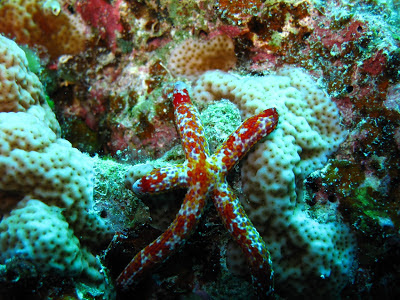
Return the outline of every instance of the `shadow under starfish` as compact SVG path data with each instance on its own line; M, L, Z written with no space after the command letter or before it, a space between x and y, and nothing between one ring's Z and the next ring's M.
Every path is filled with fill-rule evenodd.
M227 174L240 159L261 139L270 133L276 128L278 121L278 115L275 108L268 109L244 121L214 153L210 155L208 145L197 109L192 104L186 86L183 82L177 82L174 87L173 98L176 124L179 131L186 159L183 164L153 170L147 175L136 181L131 188L137 195L149 194L177 188L184 188L188 190L181 207L174 220L164 233L135 256L117 279L117 286L125 290L138 281L157 264L165 260L188 238L195 228L200 218L208 198L212 199L222 221L234 240L239 244L249 263L251 271L253 284L259 299L271 298L274 290L273 283L273 273L271 257L263 240L245 213L238 199L226 181Z

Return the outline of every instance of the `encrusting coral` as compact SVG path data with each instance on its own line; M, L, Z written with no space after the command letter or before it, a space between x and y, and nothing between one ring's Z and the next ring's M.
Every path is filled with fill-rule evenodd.
M104 276L101 264L91 251L102 242L110 238L111 230L108 224L96 214L93 208L93 166L90 158L71 146L69 142L59 137L59 126L45 99L42 87L37 77L27 69L27 62L24 52L12 41L4 37L0 36L0 78L0 174L0 197L1 206L0 237L0 263L6 264L16 258L29 261L41 272L62 272L58 275L69 276L86 275L90 282L104 282Z
M0 2L0 32L12 38L15 38L18 43L31 46L42 47L54 58L64 54L76 54L84 50L87 42L90 40L89 30L83 23L79 16L68 11L64 6L67 2L64 0L6 0Z
M56 135L60 135L60 127L53 113L45 100L45 98L42 85L36 75L28 71L27 64L27 60L24 52L11 40L0 35L0 112L28 112L47 124Z
M354 240L347 227L337 216L336 208L332 206L330 214L308 211L302 197L302 182L307 174L323 166L329 154L336 149L344 139L345 134L339 123L339 115L335 104L316 85L310 76L299 69L291 68L283 68L275 74L261 77L241 77L218 71L207 72L196 81L193 88L193 96L200 104L221 99L227 99L237 104L244 119L269 107L275 107L280 115L279 125L266 141L259 143L243 163L242 172L243 189L248 197L248 203L244 202L244 207L254 224L260 232L270 251L276 275L276 288L278 293L284 295L303 295L316 293L314 289L318 284L318 293L325 295L334 295L339 293L343 287L352 277L352 269L354 258Z
M208 70L220 70L227 71L235 66L236 62L236 57L233 44L232 39L225 35L219 35L208 40L188 39L175 47L172 51L168 61L168 68L173 75L178 76L183 76L190 79L194 79Z

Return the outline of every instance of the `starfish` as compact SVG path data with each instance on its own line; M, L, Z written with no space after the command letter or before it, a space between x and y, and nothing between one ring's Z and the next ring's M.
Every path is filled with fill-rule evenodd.
M233 167L250 149L254 144L274 130L278 122L278 115L275 108L268 109L248 119L211 155L198 112L191 102L186 85L182 82L177 82L174 87L173 98L176 124L179 131L186 159L184 163L174 166L155 169L134 183L130 188L138 195L159 193L166 190L178 188L187 188L187 192L182 205L174 220L164 233L136 255L117 279L117 285L122 289L128 289L134 282L138 282L143 275L151 270L154 266L168 258L179 246L185 242L196 227L205 206L207 198L211 198L225 227L240 246L248 261L251 270L253 283L258 298L269 298L273 292L273 271L270 255L263 240L245 213L237 197L226 181L227 174Z

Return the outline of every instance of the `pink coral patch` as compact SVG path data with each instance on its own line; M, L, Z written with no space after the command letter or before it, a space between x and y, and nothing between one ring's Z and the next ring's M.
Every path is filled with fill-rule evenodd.
M114 6L104 0L84 0L77 2L76 7L77 12L81 15L83 19L98 30L100 35L102 39L106 40L109 46L113 50L115 50L116 44L117 33L121 33L123 31L123 27L120 22L120 18L119 7L122 1L123 0L117 0Z
M380 74L384 71L386 64L386 57L381 50L377 52L374 56L368 59L363 63L362 68L364 71L372 75L376 76Z

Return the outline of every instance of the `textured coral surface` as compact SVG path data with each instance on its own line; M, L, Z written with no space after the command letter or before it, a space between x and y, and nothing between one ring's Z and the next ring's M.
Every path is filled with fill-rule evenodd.
M193 88L194 97L200 102L204 102L226 98L237 104L244 118L252 115L270 106L276 107L279 113L279 126L266 141L258 144L254 152L250 153L247 161L243 162L242 171L243 190L248 198L245 208L250 217L261 232L268 244L275 266L276 275L275 279L277 292L291 295L306 294L324 294L337 295L351 275L354 261L354 240L347 227L338 220L308 216L302 198L303 186L295 183L303 181L306 176L325 164L327 155L331 154L345 138L345 133L339 123L339 116L337 107L316 85L311 78L300 69L284 68L273 74L261 77L239 77L217 71L206 73L197 80ZM300 246L304 249L301 254L294 250L293 245ZM314 284L318 285L318 292L314 290ZM284 236L278 233L284 231Z
M85 47L85 43L89 41L89 35L85 27L80 18L68 11L65 6L69 2L64 0L7 0L0 3L0 32L14 39L19 43L28 45L34 47L43 47L53 58L65 54L75 54L83 51Z
M336 0L199 1L193 0L2 0L0 7L0 294L10 298L133 298L164 298L247 299L255 297L247 266L226 232L215 209L207 205L195 232L178 251L129 291L114 291L114 281L132 258L165 230L176 214L186 191L178 190L150 197L134 195L124 184L131 184L152 169L183 163L185 157L174 122L174 112L171 99L174 84L178 79L187 83L193 101L199 110L212 153L244 119L270 107L276 107L281 118L276 131L260 143L226 177L271 252L277 298L340 298L391 299L399 297L400 209L400 57L399 42L400 7L397 1L369 0L358 1Z
M28 68L28 62L24 53L14 42L0 35L0 49L4 55L1 62L0 75L5 87L1 90L0 105L0 171L1 175L0 184L2 206L0 228L0 263L5 265L6 274L12 274L23 281L28 279L17 270L13 270L13 263L17 264L25 261L31 263L38 274L60 274L61 276L82 277L101 286L101 294L108 295L110 291L103 292L105 280L101 270L102 266L96 257L96 247L110 238L111 228L93 209L93 177L94 173L91 158L71 146L69 142L59 137L59 126L44 97L43 87L35 74L31 73Z

